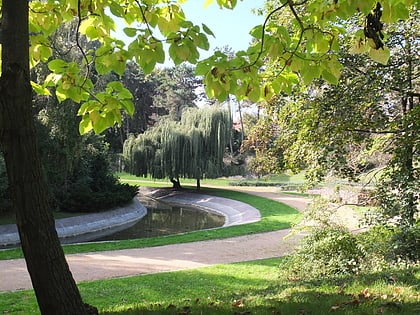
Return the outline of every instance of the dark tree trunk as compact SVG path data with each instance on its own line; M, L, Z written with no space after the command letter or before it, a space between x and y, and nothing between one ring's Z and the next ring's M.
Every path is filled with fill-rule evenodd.
M173 188L177 190L181 190L182 189L179 178L175 179L172 177L171 176L170 180L173 185Z
M64 314L69 315L82 315L88 313L79 292L68 266L55 229L54 220L49 206L46 182L42 176L40 155L38 149L35 136L35 129L32 111L32 93L29 78L29 65L28 0L3 0L2 5L2 21L1 25L2 45L2 74L0 80L0 142L6 164L13 208L16 212L16 218L23 251L41 313L48 315Z

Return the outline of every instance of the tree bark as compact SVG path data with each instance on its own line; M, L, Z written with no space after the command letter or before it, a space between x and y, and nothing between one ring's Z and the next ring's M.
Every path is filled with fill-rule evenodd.
M2 5L2 21L1 25L2 45L2 74L0 78L0 143L5 159L8 176L10 192L24 255L41 313L48 315L64 314L69 315L82 315L88 313L65 259L64 253L60 245L48 199L47 186L42 174L40 154L36 142L34 120L32 110L32 94L29 77L29 51L28 0L3 0Z
M180 183L179 178L175 179L172 177L171 176L170 180L173 185L173 188L177 190L181 190L182 188Z

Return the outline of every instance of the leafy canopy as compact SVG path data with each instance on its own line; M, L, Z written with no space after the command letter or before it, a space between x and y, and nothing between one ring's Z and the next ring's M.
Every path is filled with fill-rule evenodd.
M120 84L115 82L109 84L104 91L95 91L94 84L89 77L89 72L94 71L101 75L113 72L121 76L124 72L127 61L133 59L138 63L145 73L149 73L169 55L176 65L185 62L197 64L196 73L204 77L207 95L223 101L230 93L239 99L248 98L254 101L268 99L282 91L289 92L300 78L306 83L321 77L332 83L338 83L341 66L336 54L340 46L339 39L341 35L352 31L341 27L339 22L356 14L367 16L376 5L376 0L337 1L313 0L300 2L280 0L267 2L268 14L265 23L254 28L250 33L255 39L247 50L237 52L233 59L218 50L213 56L199 62L199 49L209 50L208 36L214 35L206 25L196 25L187 19L182 9L183 0L66 0L30 1L30 63L32 67L41 62L48 62L50 74L43 83L33 82L32 86L37 93L49 95L53 89L59 101L69 99L82 104L78 114L82 119L79 130L83 134L93 129L98 134L114 123L121 124L121 110L131 115L134 109L131 93ZM63 58L52 56L53 47L52 36L62 23L76 20L75 30L68 37L68 50L77 49L83 53L83 63L66 62ZM381 19L382 23L391 23L408 17L408 8L416 0L383 0ZM376 49L364 35L362 23L355 27L355 53L368 53L372 59L383 63L387 62L387 47ZM125 24L124 31L132 40L127 44L113 36L117 19ZM205 0L202 5L210 5L216 2L221 8L234 9L238 0ZM81 41L85 39L98 43L93 49L82 50ZM276 67L265 66L269 61L277 63ZM164 42L169 45L167 53L164 48Z

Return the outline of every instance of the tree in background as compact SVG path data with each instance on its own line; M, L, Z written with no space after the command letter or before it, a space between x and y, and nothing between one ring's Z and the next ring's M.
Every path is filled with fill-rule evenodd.
M154 102L157 106L165 108L166 113L174 120L180 121L184 109L196 106L196 101L199 97L196 92L197 88L202 84L201 79L195 76L193 67L185 65L181 65L170 68L165 68L161 70L156 70L153 74L154 79L157 81L156 93L154 96Z
M123 113L121 125L108 128L105 133L107 141L110 145L111 151L115 153L121 153L124 142L131 133L136 135L142 133L154 124L153 116L157 116L164 115L165 109L154 103L153 99L156 93L156 89L158 84L153 75L146 76L138 64L133 61L128 61L126 68L121 80L125 87L130 91L133 96L133 102L135 109L132 116L125 113Z
M205 178L214 178L223 175L224 166L223 159L230 138L232 127L231 113L216 106L206 108L200 109L190 109L184 110L180 122L174 121L168 117L159 121L157 125L139 136L128 139L124 146L124 155L131 173L140 176L149 176L160 179L168 177L177 189L181 189L179 178L197 178L197 189L200 189L200 179Z

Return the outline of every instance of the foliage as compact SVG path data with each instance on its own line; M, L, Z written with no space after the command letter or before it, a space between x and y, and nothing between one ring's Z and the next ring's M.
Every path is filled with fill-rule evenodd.
M308 232L295 252L287 259L287 263L283 268L282 273L291 279L321 279L325 277L352 275L358 275L371 271L383 271L396 266L416 265L419 261L418 253L420 246L418 225L407 229L402 229L398 227L384 224L377 224L357 234L332 220L337 207L328 203L326 199L318 198L304 211L305 217L301 224L296 226L297 231L304 231Z
M151 73L156 65L165 61L164 42L169 45L168 54L177 66L185 61L195 65L199 58L199 49L209 50L208 36L214 35L206 25L196 26L186 18L181 6L174 2L163 5L160 1L119 1L92 3L88 1L30 1L31 67L42 61L48 61L51 73L43 83L34 82L33 86L37 93L51 94L47 89L51 86L57 86L55 93L60 101L67 99L85 103L79 113L82 119L80 127L81 133L93 129L97 132L105 130L107 126L122 122L121 110L133 115L132 95L120 85L112 83L105 88L106 94L100 91L92 91L93 83L88 75L91 71L101 75L113 72L121 76L128 60L134 59L146 74ZM212 56L200 62L195 72L204 77L207 95L223 100L230 94L235 95L237 99L249 98L254 101L268 99L282 91L289 92L300 76L308 84L315 78L322 78L332 83L338 83L341 66L336 54L340 46L339 37L347 32L339 22L358 14L366 17L376 5L376 1L359 1L351 3L337 1L329 2L315 0L304 3L268 1L268 12L265 24L254 28L250 33L255 39L247 51L239 51L233 56L219 50ZM76 44L69 49L79 49L83 56L83 62L79 64L71 61L64 61L60 56L51 61L53 33L61 24L74 22L73 32L68 34L67 42ZM390 23L407 18L412 0L386 0L382 4L380 23ZM371 58L385 63L389 51L386 45L380 50L370 46L371 38L366 41L361 24L357 31L357 24L355 33L357 48L354 52L367 52ZM115 28L115 17L123 20L127 25L123 30L131 41L128 45L112 36L112 32ZM223 8L234 9L237 1L221 0L217 3ZM94 49L83 49L81 43L85 40L98 43ZM271 61L277 64L276 68L264 66ZM48 19L43 12L49 12Z
M81 154L80 159L67 180L66 185L66 189L61 190L56 193L57 203L61 211L78 212L96 212L105 210L128 203L137 195L137 187L119 183L117 178L112 175L110 171L110 164L107 155L107 151L102 143L85 143L86 147Z
M138 176L146 176L150 174L153 178L194 178L198 179L205 178L214 178L220 176L223 171L223 158L227 142L229 141L232 123L230 114L226 111L216 107L210 107L205 109L191 109L184 112L180 121L178 122L167 119L163 119L153 128L135 138L131 138L125 143L124 154L129 163L130 171Z
M312 230L310 235L305 237L301 245L295 254L291 255L288 259L287 267L282 271L292 279L319 279L326 276L351 275L356 274L360 269L360 264L364 257L364 253L357 245L356 238L351 232L339 227L321 227Z
M278 95L265 105L266 114L257 125L253 132L257 140L252 142L260 144L260 149L255 151L257 155L256 164L257 170L271 171L282 167L296 172L303 169L307 170L306 174L311 183L323 180L326 175L345 177L356 182L359 175L375 167L384 168L379 182L377 196L386 220L400 220L401 225L411 225L415 223L417 214L419 178L418 155L419 134L418 77L419 64L414 52L419 48L418 36L419 30L414 21L418 18L418 11L413 7L406 21L398 22L387 30L387 43L390 53L388 65L379 65L365 56L348 53L348 48L352 44L344 37L338 57L342 65L341 76L336 85L329 84L326 80L314 80L308 88L295 86L291 95ZM345 24L349 28L356 20L350 20ZM278 162L274 159L271 152L282 159ZM277 128L275 134L270 126L274 123ZM259 137L265 141L258 143Z
M337 55L340 45L340 38L345 35L354 35L357 48L354 52L368 53L371 58L379 62L386 64L389 54L388 47L379 48L374 45L371 38L366 38L363 29L363 22L355 25L350 28L345 28L341 22L357 15L367 17L371 11L376 5L376 1L359 1L350 3L338 1L327 2L319 0L298 2L273 0L267 2L266 19L264 24L256 26L250 33L254 38L253 44L245 51L238 51L234 58L218 50L214 55L200 62L197 66L197 74L205 76L206 91L209 96L224 100L230 94L235 95L237 99L249 98L253 101L268 99L282 92L291 93L294 85L301 79L307 85L314 79L322 78L331 84L337 84L340 76L341 65ZM383 7L380 22L391 23L408 17L409 12L408 8L414 1L387 1L382 3ZM382 30L375 30L375 35L377 35Z
M395 261L402 261L418 263L420 260L420 222L418 222L412 226L402 228L401 230L394 234L390 242L393 246L391 253Z
M179 121L181 118L184 110L190 107L196 107L195 102L200 96L196 94L196 90L201 84L201 79L194 74L194 67L182 64L171 68L159 69L152 73L153 76L157 83L156 91L153 100L156 105L165 109L165 114L169 115L174 120Z
M136 193L135 189L121 185L117 181L112 175L109 161L107 156L108 148L104 143L103 137L91 134L80 136L78 129L80 119L77 115L80 105L70 100L61 101L61 105L55 97L39 96L34 97L34 106L37 116L37 136L41 148L44 172L47 178L52 208L62 211L98 211L124 204L130 201ZM53 53L58 56L66 47L65 40L74 26L74 22L61 27L52 35L55 39ZM45 80L48 73L47 64L41 62L31 69L32 80ZM106 76L98 77L92 72L90 76L96 90L106 86L112 80L112 76ZM79 51L71 51L61 58L68 60L82 61L83 57ZM89 43L82 43L84 48L90 47Z

